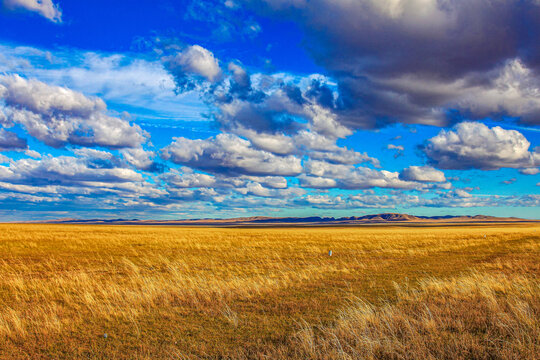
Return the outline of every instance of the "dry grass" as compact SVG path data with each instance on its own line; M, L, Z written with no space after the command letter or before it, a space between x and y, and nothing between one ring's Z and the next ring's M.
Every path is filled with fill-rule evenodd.
M370 359L444 358L533 359L539 348L539 289L540 227L519 225L416 228L412 227L255 229L240 229L48 225L0 225L0 359L74 358L107 359L261 358Z
M378 307L361 302L342 312L332 326L315 328L306 324L297 335L298 349L294 357L316 359L404 359L408 358L423 359L538 359L540 352L540 283L524 276L498 276L473 274L447 280L431 279L421 282L418 289L398 288L397 300L393 303Z

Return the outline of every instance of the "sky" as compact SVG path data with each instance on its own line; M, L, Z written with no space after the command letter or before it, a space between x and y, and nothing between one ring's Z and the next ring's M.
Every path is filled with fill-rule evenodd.
M182 219L187 218L225 218L251 216L359 216L387 211L427 216L480 214L540 219L540 1L536 0L216 0L156 1L0 0L0 221L23 221L66 218Z

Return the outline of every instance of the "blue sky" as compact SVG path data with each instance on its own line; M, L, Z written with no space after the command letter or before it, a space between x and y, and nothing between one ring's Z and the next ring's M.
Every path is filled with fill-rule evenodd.
M361 0L357 1L303 0L128 1L2 0L0 7L0 219L7 221L64 218L121 218L162 219L252 216L352 216L382 212L401 212L420 215L475 214L540 218L540 53L540 6L537 1L448 1L444 6L436 0Z

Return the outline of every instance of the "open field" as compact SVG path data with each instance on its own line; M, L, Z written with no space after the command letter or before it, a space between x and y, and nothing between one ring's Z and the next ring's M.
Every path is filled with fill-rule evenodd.
M247 229L85 225L33 225L2 224L0 228L0 359L196 359L200 358L279 359L408 359L537 359L540 352L540 225L528 224L428 227L270 228Z

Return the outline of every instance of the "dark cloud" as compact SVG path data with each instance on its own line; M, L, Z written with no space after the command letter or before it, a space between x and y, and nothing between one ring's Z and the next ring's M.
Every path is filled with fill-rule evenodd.
M521 117L523 121L537 124L540 113L539 85L540 49L537 44L540 33L540 2L533 0L492 1L488 0L469 1L451 0L400 0L392 1L370 0L349 1L343 0L286 1L278 0L243 0L260 14L292 19L302 26L306 35L306 46L316 62L324 67L338 82L340 96L337 102L341 122L352 127L377 127L393 122L400 122L445 125L457 115L449 110L456 110L458 116L480 117L505 115ZM328 95L319 99L327 106L331 105Z
M26 139L19 137L16 133L8 131L0 127L0 151L13 150L24 150L28 148Z

